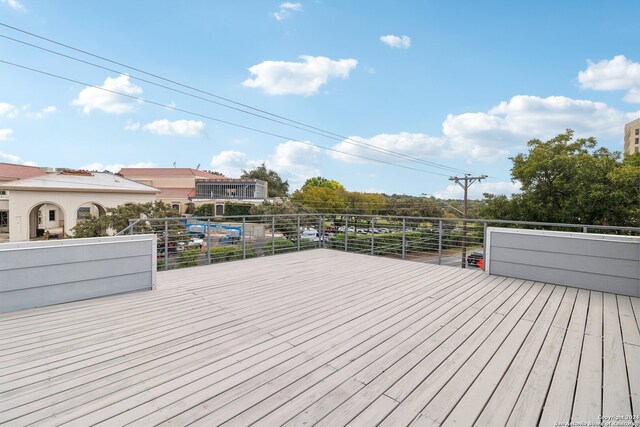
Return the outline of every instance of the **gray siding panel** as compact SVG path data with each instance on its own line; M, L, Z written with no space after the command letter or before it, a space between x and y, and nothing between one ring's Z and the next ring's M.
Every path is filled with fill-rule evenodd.
M625 295L640 296L640 292L638 279L624 278L608 276L582 272L550 268L541 268L537 266L525 265L517 265L512 263L497 261L494 266L492 260L491 274L513 277L529 280L576 287L590 290L594 290Z
M640 296L640 238L625 236L608 236L599 234L556 232L506 229L489 227L488 232L488 243L487 260L489 273L524 279L634 296Z
M607 235L586 233L582 239L581 235L575 236L575 233L566 233L574 236L535 235L529 234L495 232L492 236L492 246L511 248L517 247L524 250L541 251L550 251L559 253L621 259L636 261L640 258L640 248L637 242L628 241L628 239L619 239L619 236L608 236L612 239L607 241ZM525 238L521 238L524 234Z
M548 250L533 251L528 249L524 249L520 247L516 248L492 247L492 261L500 261L549 268L554 268L571 271L580 272L584 272L608 276L618 276L628 278L633 278L638 276L638 262L625 259L580 255L555 252L553 247L549 247Z
M1 293L0 312L5 312L45 306L116 294L150 289L151 272L150 271L124 276L117 276L49 286L45 288L35 288L23 289Z
M11 269L25 269L30 267L74 263L87 261L129 257L148 253L148 243L144 241L132 241L128 242L98 243L75 245L17 248L11 251L1 251L2 247L0 245L0 271Z
M32 242L0 245L0 313L109 295L153 288L155 279L155 263L156 237L152 235L140 235L105 238L63 240L58 242Z

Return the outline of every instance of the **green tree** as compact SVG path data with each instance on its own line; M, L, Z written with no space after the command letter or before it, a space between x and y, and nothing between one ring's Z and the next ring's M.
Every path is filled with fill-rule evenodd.
M181 216L168 204L161 201L141 203L128 203L112 208L107 208L106 215L99 217L91 217L78 221L77 225L72 229L73 237L95 237L107 235L107 229L119 231L127 227L130 219L147 218L176 218ZM143 232L156 233L164 230L164 223L157 221L141 221L136 227L136 232ZM180 221L173 220L170 223L170 228L177 239L185 227Z
M243 170L241 177L243 179L259 179L268 182L268 197L287 197L289 190L289 184L287 180L282 180L278 173L273 170L267 169L267 168L264 162L259 166L250 170Z
M206 204L201 205L196 208L195 207L194 216L200 217L213 216L215 215L215 204L208 203L204 203Z
M346 191L345 187L342 184L335 180L330 180L326 178L319 176L307 179L305 183L301 189L303 190L309 187L319 187L326 188L334 190L339 190Z
M513 166L511 170L512 180L520 183L522 192L509 198L486 194L484 207L480 211L481 216L490 218L549 222L630 226L638 226L640 173L638 155L629 155L623 161L619 152L611 152L605 148L597 148L597 142L594 137L574 139L572 130L568 130L547 141L535 139L528 142L529 153L521 153L512 158Z
M340 213L345 211L346 192L344 190L334 189L328 187L310 186L303 186L302 190L298 190L291 196L291 200L309 209L313 212L330 213Z

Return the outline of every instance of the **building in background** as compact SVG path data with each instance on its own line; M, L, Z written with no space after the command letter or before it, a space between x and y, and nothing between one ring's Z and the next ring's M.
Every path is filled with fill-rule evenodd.
M50 173L28 178L1 183L0 192L4 192L6 198L0 202L6 209L7 223L0 240L15 242L51 237L62 238L66 235L70 235L78 220L90 215L101 216L106 214L106 209L129 203L143 203L155 201L158 189L109 173L93 173L85 171L65 171L58 173Z
M159 189L160 193L156 196L158 200L170 205L180 213L184 213L186 208L187 203L191 203L195 195L196 181L203 180L210 180L226 179L224 176L189 168L123 168L118 172L124 177L155 188Z
M224 203L231 201L242 201L243 203L260 204L267 198L267 182L254 179L234 179L196 169L184 168L123 168L119 172L122 176L161 190L156 198L168 204L181 213L185 213L186 208L188 203L193 203L195 207L205 204L215 204L215 216L221 216L224 212Z
M640 153L640 118L638 118L626 124L624 130L624 153L627 154Z

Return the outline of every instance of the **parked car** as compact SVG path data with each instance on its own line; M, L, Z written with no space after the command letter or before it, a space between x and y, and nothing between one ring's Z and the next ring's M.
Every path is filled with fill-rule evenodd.
M300 235L300 239L303 240L309 240L315 242L321 241L320 240L320 239L318 231L312 228L310 228L302 231Z
M467 265L479 267L482 267L483 261L483 253L479 252L474 252L467 255Z

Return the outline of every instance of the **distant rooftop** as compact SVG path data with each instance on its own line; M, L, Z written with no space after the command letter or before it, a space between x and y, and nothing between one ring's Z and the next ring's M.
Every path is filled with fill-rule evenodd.
M0 181L10 181L24 179L43 175L46 173L38 167L21 165L6 163L0 163Z
M13 181L0 185L0 188L7 190L12 190L35 191L39 190L56 191L76 191L146 193L158 193L160 190L114 174L97 172L93 173L89 173L85 171L75 172L66 171L59 173L52 173L35 177Z
M135 178L138 177L156 177L169 176L173 177L186 176L194 176L200 178L211 179L213 180L226 179L226 177L195 169L189 168L122 168L119 172L122 176Z
M180 198L195 197L195 188L161 188L161 190L157 197L162 198Z

